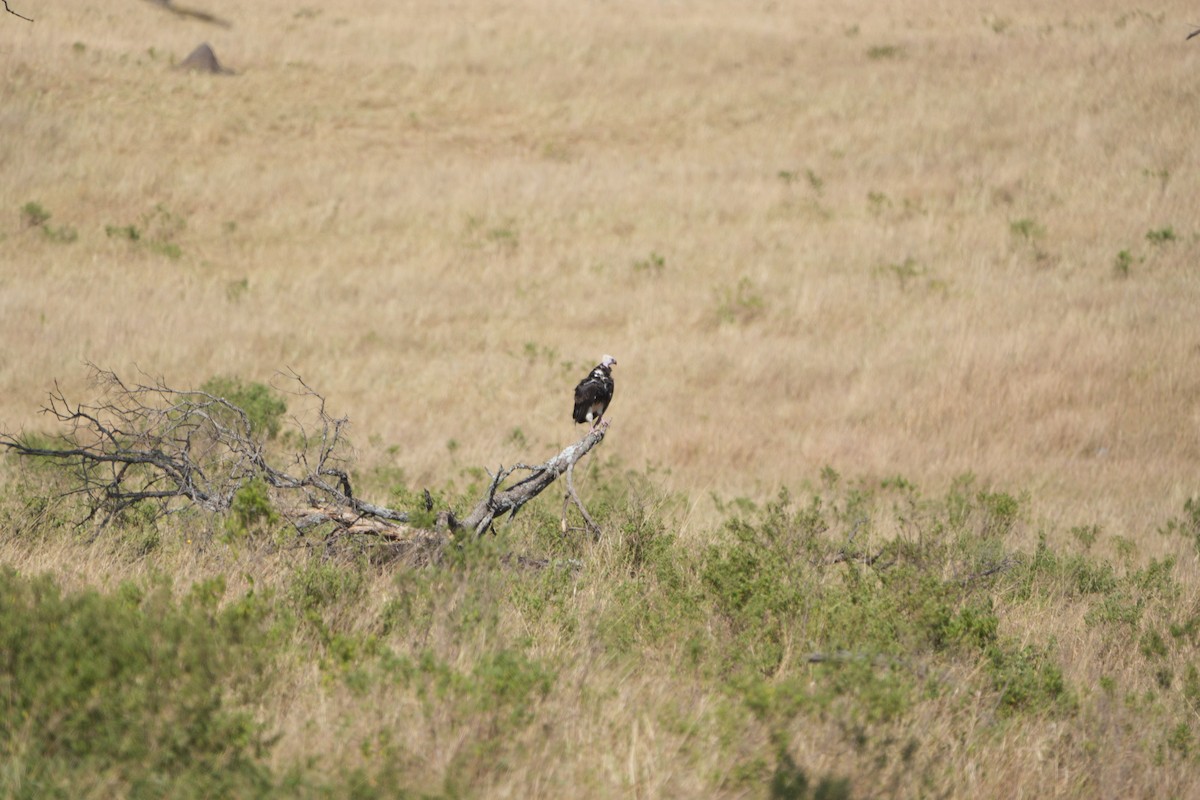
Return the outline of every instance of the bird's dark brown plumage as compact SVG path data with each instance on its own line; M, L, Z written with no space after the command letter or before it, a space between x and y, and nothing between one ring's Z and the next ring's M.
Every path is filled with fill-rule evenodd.
M612 399L615 386L610 369L618 362L611 356L605 355L600 363L575 387L573 418L576 423L592 422L593 427L599 424Z

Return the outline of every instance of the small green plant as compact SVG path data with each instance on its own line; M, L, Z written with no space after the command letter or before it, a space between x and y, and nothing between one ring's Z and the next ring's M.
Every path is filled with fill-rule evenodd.
M1129 250L1121 250L1117 255L1114 264L1114 272L1118 277L1125 278L1129 276L1134 259Z
M717 315L720 322L727 323L744 323L749 322L761 316L765 309L765 302L761 294L756 290L752 281L747 277L742 277L734 287L720 290Z
M995 16L985 16L983 20L984 25L988 27L995 33L999 34L1003 33L1012 26L1012 20L1007 18Z
M1077 526L1070 529L1070 533L1083 547L1085 551L1090 549L1098 539L1100 532L1100 526L1095 524L1088 526Z
M659 275L664 271L665 265L665 261L664 257L656 252L652 251L646 259L641 259L634 262L633 267L634 271L640 273L647 273L655 275Z
M812 169L806 169L805 172L806 177L810 186L818 195L822 193L824 186L824 180L817 175Z
M182 256L182 249L173 239L186 228L186 221L159 203L153 210L142 215L136 224L122 225L105 225L106 235L110 238L123 240L142 247L175 261Z
M313 557L294 572L288 592L288 596L301 612L319 612L326 607L343 602L351 602L360 598L365 590L366 583L362 565L354 563L342 564Z
M1147 23L1154 25L1161 25L1165 19L1165 13L1156 14L1140 9L1135 10L1122 13L1116 20L1114 24L1119 29L1126 27L1130 22Z
M21 216L23 224L27 227L36 227L44 225L51 217L51 214L47 211L38 203L30 201L24 204L21 209Z
M868 48L867 53L868 58L872 60L896 59L903 56L905 52L903 47L895 45L878 45Z
M485 654L476 664L472 672L474 698L480 710L494 714L507 726L520 727L532 719L534 703L549 693L555 679L555 674L540 663L519 652L508 649L504 649L492 654Z
M511 226L502 226L489 229L486 234L486 239L503 252L508 253L516 252L519 246L519 238L517 230Z
M234 302L240 301L249 291L249 282L247 277L244 277L239 280L231 281L226 284L226 296L229 301Z
M1165 658L1168 654L1168 649L1165 641L1162 636L1156 629L1150 628L1144 632L1139 644L1139 650L1146 659Z
M781 748L776 766L770 778L767 797L771 800L848 800L852 797L849 779L824 776L812 787L806 773L795 761L787 749Z
M1194 736L1188 723L1185 721L1180 723L1171 730L1167 737L1167 744L1169 748L1183 758L1187 758L1191 753L1194 747Z
M1200 554L1200 495L1186 499L1184 504L1182 517L1173 517L1158 529L1159 533L1167 536L1179 535L1192 540L1194 546L1198 554Z
M1147 241L1156 246L1160 246L1177 240L1177 236L1172 226L1167 226L1158 230L1153 229L1147 232L1146 237Z
M875 273L893 276L899 284L901 290L906 290L912 280L925 274L926 270L918 261L910 256L902 262L887 264L876 268Z
M1016 498L1004 492L993 492L981 491L976 498L982 514L980 533L984 536L1006 536L1011 532L1019 518L1020 504Z
M171 242L161 242L155 241L148 244L152 251L160 254L172 260L178 260L182 255L182 249L178 244Z
M43 226L43 230L47 238L54 242L65 244L75 242L78 238L78 233L75 228L68 226L50 227L52 226Z
M1006 711L1057 712L1068 711L1074 707L1075 700L1059 666L1051 657L1049 650L1032 646L1017 647L1010 644L995 644L988 648L988 667L995 689L999 694L1000 708Z
M59 243L70 243L78 240L78 233L73 227L69 226L52 227L46 224L52 215L42 206L35 202L27 202L21 209L22 223L29 228L40 228L45 236L50 240Z
M1160 189L1165 190L1170 178L1170 172L1167 168L1155 169L1151 169L1147 168L1143 170L1143 175L1148 178L1159 181Z
M141 232L133 225L122 226L106 225L105 230L106 235L110 238L123 239L135 243L141 240Z
M1010 233L1015 237L1027 241L1033 241L1042 238L1045 234L1045 228L1034 220L1030 218L1022 218L1016 220L1010 221Z
M523 356L531 366L540 360L545 361L547 365L553 365L559 360L559 353L557 349L551 346L544 346L532 341L527 341L523 346Z
M1129 562L1135 557L1138 549L1136 543L1131 539L1127 537L1119 535L1114 535L1112 539L1113 546L1119 558L1124 561Z

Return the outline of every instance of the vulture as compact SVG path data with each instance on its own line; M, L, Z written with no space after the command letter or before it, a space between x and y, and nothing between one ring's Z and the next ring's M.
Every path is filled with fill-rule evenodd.
M611 369L618 362L610 355L603 355L601 362L575 387L573 418L576 424L591 422L593 428L598 425L613 397L614 385Z

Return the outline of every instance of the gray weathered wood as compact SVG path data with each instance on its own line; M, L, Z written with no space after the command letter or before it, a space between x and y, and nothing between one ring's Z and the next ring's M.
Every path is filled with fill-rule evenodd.
M513 515L524 505L548 487L593 448L603 440L608 427L608 421L604 421L578 442L569 446L543 464L531 467L523 465L500 471L495 475L487 493L466 518L458 523L459 527L474 531L476 535L481 535L489 530L495 518L506 513ZM517 468L530 470L531 474L508 488L498 492L499 485Z

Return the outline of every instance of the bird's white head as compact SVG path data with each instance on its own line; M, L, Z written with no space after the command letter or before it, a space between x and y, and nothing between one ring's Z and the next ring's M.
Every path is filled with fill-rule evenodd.
M605 354L602 358L601 363L602 366L611 367L617 365L617 360L613 356Z

